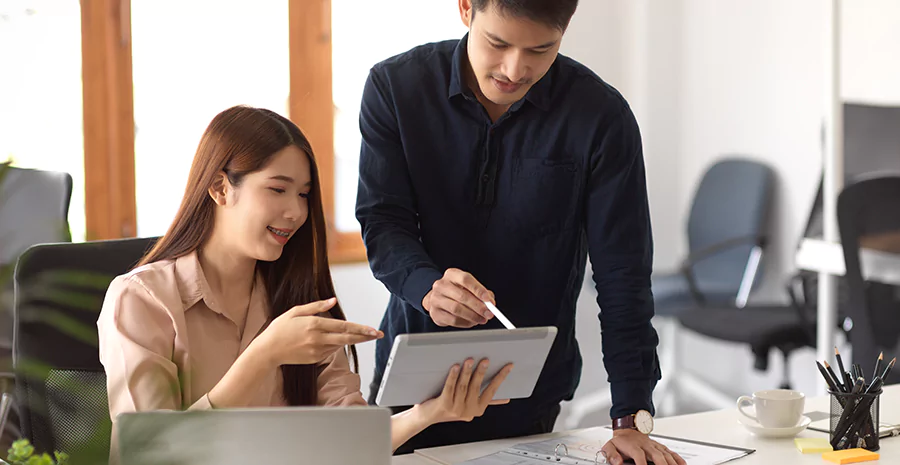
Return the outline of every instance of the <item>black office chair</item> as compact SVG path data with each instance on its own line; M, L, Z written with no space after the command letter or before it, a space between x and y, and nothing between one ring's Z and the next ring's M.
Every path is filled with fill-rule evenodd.
M729 305L713 305L699 306L683 311L679 316L679 320L684 328L714 339L748 345L754 355L754 368L760 371L767 371L770 351L777 350L784 361L780 388L791 388L789 376L789 362L792 352L805 347L816 348L818 274L810 271L798 270L788 278L785 287L789 303L756 303L740 308ZM821 238L823 225L822 203L823 187L821 181L801 239L808 238ZM844 322L847 315L848 295L846 280L839 278L837 282L837 295L838 319L832 323L847 334Z
M16 401L20 412L23 434L39 452L62 451L74 456L108 457L111 426L109 415L105 375L99 360L97 327L96 323L108 285L114 277L129 271L155 242L156 238L131 239L64 244L48 244L31 247L20 258L15 269L15 326L13 359L16 378Z
M4 163L0 165L0 385L0 391L10 393L14 392L14 378L12 372L13 306L13 283L12 276L16 260L28 247L41 243L68 242L70 237L67 219L72 191L72 178L68 173L17 168ZM7 418L5 431L0 432L0 450L5 450L7 445L20 435L18 415L13 410Z
M849 289L848 315L853 324L849 325L853 351L852 356L854 362L859 363L868 371L881 351L890 358L899 355L897 351L900 334L900 286L865 280L860 262L860 245L879 237L891 237L894 245L900 240L900 176L891 176L866 179L847 186L839 195L837 209L838 222L846 269L846 279ZM888 382L900 382L900 370L893 370Z

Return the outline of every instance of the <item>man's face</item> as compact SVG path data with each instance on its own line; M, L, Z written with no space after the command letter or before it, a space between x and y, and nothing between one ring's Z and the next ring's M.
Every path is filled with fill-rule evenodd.
M460 0L460 11L463 21L470 29L467 47L468 58L480 91L486 99L499 106L508 106L523 98L530 88L545 75L556 58L558 53L563 32L557 28L520 17L514 17L498 10L492 3L483 11L473 12L470 0Z

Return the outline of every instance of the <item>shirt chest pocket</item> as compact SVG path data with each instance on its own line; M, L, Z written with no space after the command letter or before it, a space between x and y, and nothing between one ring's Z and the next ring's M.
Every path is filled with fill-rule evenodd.
M505 201L504 216L507 227L520 236L540 237L572 228L577 224L577 212L581 180L579 165L571 158L516 158L513 164L510 196Z

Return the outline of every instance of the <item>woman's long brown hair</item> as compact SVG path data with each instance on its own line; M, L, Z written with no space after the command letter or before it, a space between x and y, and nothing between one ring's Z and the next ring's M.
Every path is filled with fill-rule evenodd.
M214 224L215 204L207 191L219 173L224 172L232 185L239 186L246 175L263 169L277 152L293 144L306 154L310 160L311 187L308 199L309 217L284 247L282 255L274 262L258 261L257 272L263 278L273 319L294 306L334 297L335 293L326 255L326 230L318 171L310 144L300 129L288 119L268 110L237 105L224 111L214 118L203 134L191 167L184 196L174 220L167 232L143 258L138 266L162 260L175 259L197 250L209 239ZM317 370L315 365L283 365L284 397L289 405L317 405ZM330 310L332 318L346 319L338 304ZM358 373L358 362L355 347L350 346L354 369Z

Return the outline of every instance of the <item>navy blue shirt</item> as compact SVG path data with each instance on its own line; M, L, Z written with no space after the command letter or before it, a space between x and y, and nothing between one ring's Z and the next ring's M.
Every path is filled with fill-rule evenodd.
M582 362L575 336L575 310L589 252L598 298L604 361L611 385L613 419L644 409L654 412L650 395L660 375L656 350L658 339L650 320L654 313L651 289L652 241L641 140L637 123L624 97L583 65L560 54L544 77L494 123L466 84L466 39L423 45L373 66L365 86L360 117L362 139L357 212L373 275L392 293L381 327L386 337L377 342L374 388L378 387L396 334L459 330L436 326L422 306L422 299L447 268L458 268L470 273L496 295L497 305L517 327L556 326L559 332L532 397L489 409L476 421L507 429L552 410L560 401L571 399L579 382ZM480 329L503 327L494 318Z

